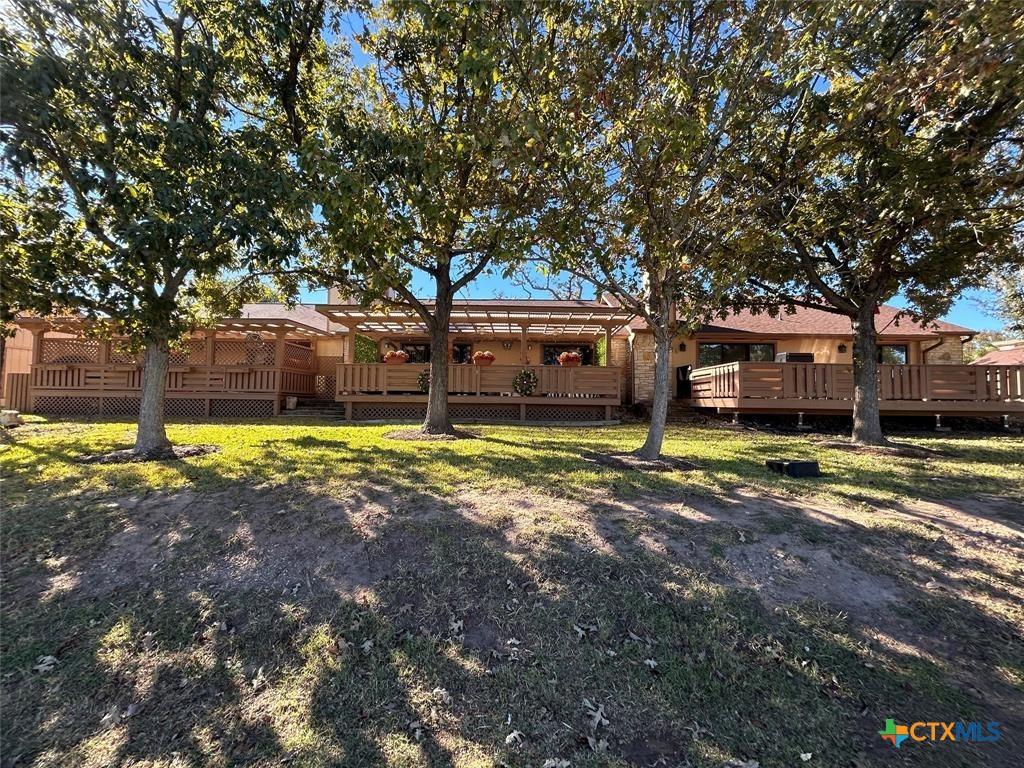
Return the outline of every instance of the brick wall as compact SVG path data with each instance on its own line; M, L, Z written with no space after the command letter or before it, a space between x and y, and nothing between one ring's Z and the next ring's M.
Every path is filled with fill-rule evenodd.
M655 366L655 346L653 333L639 333L632 336L633 346L633 361L634 369L632 373L633 395L633 402L649 402L653 397Z
M924 363L932 365L945 364L963 364L963 345L958 336L942 336L943 341L941 345L924 353L925 356ZM922 348L924 349L935 342L922 342Z
M611 343L611 353L609 359L609 365L619 367L622 372L620 382L620 393L623 402L629 402L631 373L630 366L630 356L629 341L627 337L613 337Z

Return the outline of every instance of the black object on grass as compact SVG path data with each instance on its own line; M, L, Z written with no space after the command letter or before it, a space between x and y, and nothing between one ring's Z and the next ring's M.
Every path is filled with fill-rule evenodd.
M798 460L770 459L766 461L766 466L771 470L784 475L795 478L812 477L820 477L820 471L818 461Z

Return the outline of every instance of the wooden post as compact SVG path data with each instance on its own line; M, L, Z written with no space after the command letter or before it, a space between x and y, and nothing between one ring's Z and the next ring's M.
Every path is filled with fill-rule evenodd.
M212 367L215 363L215 354L216 334L215 330L206 331L205 340L205 351L206 365Z
M610 325L605 327L606 354L605 355L605 366L611 365L612 337L612 330Z
M525 366L529 364L528 353L527 355L528 339L528 326L524 325L521 325L520 346L521 344L520 355L520 363Z
M110 340L103 339L99 341L98 358L98 363L105 366L109 363L110 355L110 347L111 343Z
M345 349L343 357L343 361L348 364L352 364L355 362L356 342L356 330L354 326L346 326L347 332L345 343Z
M44 328L38 329L34 327L31 331L33 338L32 361L33 365L42 364L43 342L45 337L46 329Z

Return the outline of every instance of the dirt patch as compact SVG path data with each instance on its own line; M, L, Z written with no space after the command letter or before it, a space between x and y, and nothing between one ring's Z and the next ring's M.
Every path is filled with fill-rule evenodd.
M865 571L828 549L803 544L786 535L773 535L754 543L735 546L725 550L725 557L733 567L739 583L755 590L766 603L779 604L811 599L840 608L854 615L862 615L900 599L900 589L890 577Z
M645 472L691 471L701 468L699 466L680 458L665 456L653 460L644 458L632 453L614 454L588 452L581 454L581 458L585 461L620 470L631 470Z
M451 434L432 434L426 433L419 429L409 429L405 430L398 430L385 434L385 438L396 440L421 441L451 441L463 439L478 439L480 435L462 430L456 430Z
M910 458L936 458L946 456L944 452L937 450L901 443L892 443L876 446L858 444L842 440L815 441L818 446L879 456L894 456Z
M181 445L172 447L169 452L158 455L139 454L132 449L124 449L101 454L91 454L78 457L73 461L84 464L105 464L138 463L157 461L179 460L219 452L221 447L214 445Z

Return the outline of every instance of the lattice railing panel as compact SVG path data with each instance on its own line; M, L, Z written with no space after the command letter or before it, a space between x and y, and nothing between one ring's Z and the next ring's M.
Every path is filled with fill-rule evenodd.
M206 339L200 338L196 339L188 339L181 345L170 350L169 365L174 366L181 366L204 365L206 362Z
M286 342L284 345L284 366L306 370L313 370L314 366L314 356L312 348L306 345L294 342Z
M261 340L247 339L245 340L216 340L214 364L232 366L271 366L275 364L275 343Z
M556 421L563 422L586 421L595 421L604 419L605 410L603 406L576 406L554 405L527 405L526 414L526 419L530 421Z
M333 373L328 375L317 375L315 378L314 394L319 399L324 399L333 400L337 389L337 378Z
M109 363L117 365L142 365L143 356L141 352L133 349L131 344L126 341L112 341L109 353Z
M486 404L475 405L471 404L453 404L448 407L452 419L472 419L484 421L518 421L520 417L520 410L518 405L508 405Z
M89 397L71 397L41 396L34 399L34 411L39 414L56 415L100 415L100 399Z
M217 417L228 417L253 418L274 416L274 403L270 400L249 400L211 399L210 404L210 415Z
M169 398L165 400L165 416L169 418L182 419L192 419L201 418L206 415L206 407L204 399L194 398Z
M114 416L137 417L140 409L140 399L135 397L108 397L102 399L102 414L105 416Z
M41 362L51 364L74 364L95 363L99 361L100 341L91 339L69 339L55 338L51 339L43 338L41 345Z
M353 418L357 420L419 420L424 418L426 413L426 405L406 404L371 403L353 403Z

